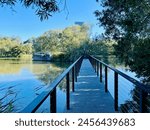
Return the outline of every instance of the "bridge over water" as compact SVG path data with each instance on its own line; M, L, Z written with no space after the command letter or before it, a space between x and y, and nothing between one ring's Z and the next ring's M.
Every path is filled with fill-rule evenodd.
M143 84L130 77L129 76L99 60L92 56L83 56L78 59L60 75L52 82L48 88L44 91L36 98L26 107L20 112L25 113L27 113L36 112L36 111L46 99L50 96L50 112L55 113L57 109L57 98L56 89L60 82L65 78L66 78L66 108L64 112L69 113L104 113L127 112L150 112L150 87ZM118 100L119 96L118 93L119 83L118 85L119 80L118 80L120 76L122 77L135 86L133 99L121 105L118 104ZM112 78L114 81L114 83L109 86L114 88L114 93L113 97L109 92L108 85L108 69L114 72L114 76Z
M101 81L100 80L90 62L88 59L83 59L79 73L78 79L75 85L75 92L71 94L70 107L71 108L67 111L65 112L72 112L70 113L78 112L82 112L86 113L89 112L93 113L100 112L105 112L109 113L111 112L115 112L114 107L114 103L113 98L109 92L106 93L104 88L104 84L99 82Z

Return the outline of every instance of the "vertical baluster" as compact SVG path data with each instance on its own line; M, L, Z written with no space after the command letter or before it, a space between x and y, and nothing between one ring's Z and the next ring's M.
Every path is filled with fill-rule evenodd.
M116 71L114 74L114 105L115 111L118 111L118 73Z
M78 74L80 71L81 65L83 58L83 56L80 60L79 65L79 71Z
M92 59L93 64L93 68L95 68L94 59Z
M77 64L77 77L79 74L79 67L80 61L78 61Z
M52 113L56 113L56 108L57 110L56 105L56 86L52 92L51 91L50 98L50 104L51 102L50 107L50 112Z
M96 68L97 66L96 65L97 63L95 59L95 71L96 73Z
M97 60L97 76L99 76L99 62Z
M105 66L105 92L108 92L108 77L107 70L107 66Z
M66 77L66 107L68 111L70 108L70 89L69 76L69 72Z
M74 81L75 73L74 75L75 69L75 67L73 67L72 70L72 90L74 93Z
M95 72L95 62L93 58L93 66Z
M140 108L139 112L144 113L148 112L147 111L147 106L146 108L147 100L148 93L141 89L140 90L140 106L139 110Z
M100 82L102 82L102 63L100 63Z
M77 65L76 63L74 67L75 71L75 82L77 82Z

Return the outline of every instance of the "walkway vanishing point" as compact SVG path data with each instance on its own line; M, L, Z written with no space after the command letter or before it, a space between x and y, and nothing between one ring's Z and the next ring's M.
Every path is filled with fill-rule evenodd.
M37 111L38 109L49 96L50 98L50 112L52 113L56 113L57 111L57 101L61 97L57 96L57 87L65 77L66 79L66 108L64 112L69 113L106 113L123 112L127 113L128 112L132 113L137 112L139 113L150 112L150 86L146 85L143 84L124 73L112 67L111 67L105 63L94 57L89 55L85 56L81 56L51 83L48 88L39 95L22 110L21 113L33 113ZM120 95L118 90L122 87L119 83L121 82L120 77L125 79L126 80L135 87L132 91L133 94L131 99L130 100L126 100L123 104L118 104L118 99L124 95ZM112 96L109 92L108 85L108 75L110 74L107 72L111 70L114 74L115 75L111 77L115 84L111 84L109 87L113 88L114 94L112 98ZM125 86L124 89L126 89ZM104 78L104 83L103 81Z
M78 113L110 113L115 112L114 107L114 102L113 98L108 91L106 94L104 88L105 88L103 83L100 83L100 80L90 62L88 59L83 59L79 73L79 75L75 84L75 92L71 94L70 105L70 110L69 110L65 112Z

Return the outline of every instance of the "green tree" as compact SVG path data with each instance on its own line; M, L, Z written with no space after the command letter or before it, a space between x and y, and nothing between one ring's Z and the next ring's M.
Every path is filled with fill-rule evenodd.
M129 65L130 65L132 71L135 71L137 73L138 77L142 77L140 76L144 77L143 82L148 83L146 84L150 83L150 65L149 67L150 63L150 38L145 38L147 39L142 40L144 39L139 40L138 43L136 43L135 47L134 47L132 59Z
M17 45L15 46L10 49L10 53L11 57L20 57L20 56L22 53L22 51L19 45Z
M23 54L32 54L32 45L30 43L26 44L21 44L21 43L20 39L16 38L3 37L1 38L0 39L0 57L19 57Z
M134 0L130 1L122 0L102 0L103 11L99 11L99 10L95 11L95 14L100 24L100 26L103 26L105 30L105 35L107 38L114 39L118 42L117 43L114 47L117 55L124 59L125 63L130 66L131 70L136 72L138 77L145 77L146 79L150 79L146 76L148 76L150 70L148 69L141 70L140 69L141 73L139 73L139 69L138 67L140 63L143 68L146 64L146 66L150 65L146 61L149 59L149 55L145 54L147 52L143 52L144 56L145 55L142 59L143 62L141 63L136 62L138 58L139 62L140 61L140 57L136 57L139 54L137 53L141 54L139 50L143 50L147 49L142 45L145 41L148 48L147 42L146 42L150 35L150 24L149 26L150 20L150 1L148 0ZM133 63L137 63L135 64L133 66ZM137 58L136 60L135 57Z
M21 47L22 54L32 54L33 50L32 52L32 44L31 43L27 43L28 44L23 45L25 44L22 44Z
M116 40L121 38L125 36L131 37L148 37L150 33L150 28L149 24L150 18L150 1L148 0L134 0L130 1L122 0L102 0L103 11L96 10L95 13L96 16L99 21L100 25L104 26L105 30L105 35L108 37L116 39ZM98 1L100 0L96 0Z
M83 44L88 43L90 35L89 34L90 26L86 24L82 24L84 25L78 26L78 25L65 28L62 33L61 39L62 49L64 50L61 50L65 53L67 53L68 59L75 59L80 55L82 54L84 50L80 51L81 48L80 48Z
M37 52L43 52L47 53L45 52L56 53L54 52L59 51L59 47L58 47L60 43L60 39L59 37L61 36L59 36L61 32L60 30L53 30L55 31L50 31L46 32L41 36L37 38L35 43L33 45L36 53Z
M42 52L46 53L48 52L52 54L55 58L61 56L61 57L65 57L65 59L72 60L78 57L83 51L84 50L80 51L78 50L82 49L80 47L89 40L89 25L83 24L82 26L78 26L76 25L69 27L66 28L62 30L51 30L46 32L41 36L37 38L36 39L34 44L33 45L35 52Z
M17 41L18 43L18 38L16 41L15 38L3 37L1 38L0 39L0 56L3 57L11 55L10 54L11 48L16 47L14 46L18 45Z

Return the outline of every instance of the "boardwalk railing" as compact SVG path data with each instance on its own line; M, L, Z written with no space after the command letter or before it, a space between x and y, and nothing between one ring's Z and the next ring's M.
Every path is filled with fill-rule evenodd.
M145 85L134 79L122 72L112 67L111 67L105 63L96 58L92 56L88 56L89 59L95 70L95 71L100 78L100 82L102 82L103 78L102 74L104 69L104 76L105 92L109 91L108 90L108 69L112 70L114 73L114 77L110 77L114 79L114 107L116 111L127 112L142 112L140 113L146 112L150 112L150 86L146 85ZM117 84L119 83L118 76L120 76L122 77L131 83L135 86L133 98L133 101L129 101L124 105L120 106L120 110L119 111L118 98L118 90L120 86ZM112 87L111 85L110 87Z
M47 98L49 95L50 97L50 111L51 113L55 113L57 112L56 105L57 104L56 97L56 88L62 80L66 77L66 108L69 109L70 107L70 72L73 72L71 73L72 75L72 91L74 91L74 82L77 81L77 76L79 72L82 61L82 57L79 58L69 67L53 81L48 88L48 89L44 91L38 96L26 107L20 112L23 113L32 113L36 112L36 111L42 104Z

